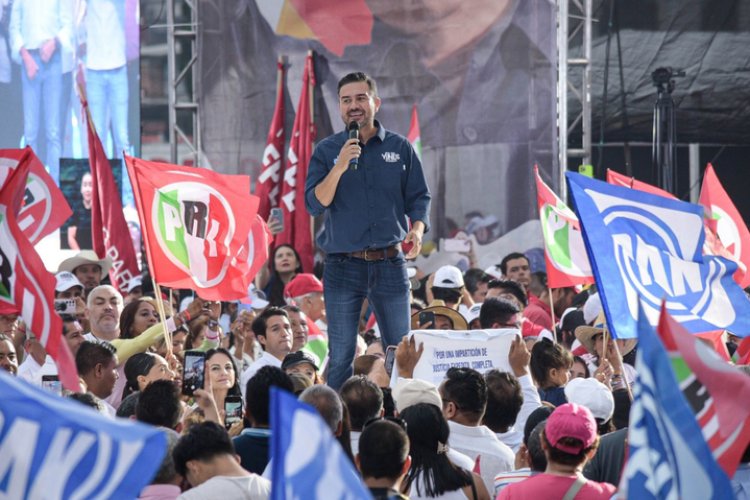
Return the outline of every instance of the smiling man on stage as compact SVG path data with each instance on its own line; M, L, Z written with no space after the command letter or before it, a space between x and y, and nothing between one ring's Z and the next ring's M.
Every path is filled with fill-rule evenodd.
M328 137L317 145L310 162L305 188L306 207L313 216L324 214L324 228L316 243L327 253L323 282L328 324L330 358L328 384L337 390L351 374L356 342L358 321L363 300L367 297L374 311L385 345L396 345L409 330L409 285L404 258L414 258L419 254L423 234L428 230L428 220L431 197L419 159L406 138L385 129L374 117L381 104L374 79L363 73L350 73L339 80L338 89L341 117L348 130Z

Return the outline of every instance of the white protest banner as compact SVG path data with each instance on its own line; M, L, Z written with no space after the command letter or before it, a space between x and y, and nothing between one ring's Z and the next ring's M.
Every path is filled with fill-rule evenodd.
M483 373L495 368L501 371L512 371L508 359L511 344L513 340L520 332L516 329L489 329L485 330L454 331L450 330L415 330L410 332L409 337L414 336L417 345L424 343L424 351L414 370L413 378L431 382L439 386L449 368L454 367L471 368Z

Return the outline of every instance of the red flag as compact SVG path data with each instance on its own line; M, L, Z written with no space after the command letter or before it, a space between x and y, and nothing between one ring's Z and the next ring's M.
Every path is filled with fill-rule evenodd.
M627 187L641 191L672 199L677 199L676 197L667 191L647 183L635 179L635 178L624 175L611 170L612 169L607 169L607 181L608 183L620 186Z
M421 162L422 158L421 136L417 107L415 103L412 108L410 124L407 136L408 141L409 141L416 153Z
M732 260L737 263L742 272L741 277L736 274L735 279L742 288L750 286L750 275L747 271L747 265L750 261L750 233L743 219L716 176L713 166L709 163L705 171L699 201L705 210L704 215L706 224L719 239L723 248L727 250Z
M686 399L692 408L708 445L717 461L728 476L732 477L750 440L750 407L747 403L750 399L750 378L730 364L724 361L699 339L689 333L676 321L668 315L663 305L657 330L670 357L676 377Z
M737 365L741 365L750 364L750 336L749 336L742 339L738 345L736 350L733 356L733 360Z
M111 284L124 295L132 278L140 275L137 258L127 223L125 219L120 195L108 160L91 119L83 88L79 87L81 94L81 101L88 126L89 161L93 187L91 215L92 248L100 258L111 257L113 264L109 272Z
M707 341L707 345L710 345L722 359L728 362L731 361L728 350L724 341L724 330L715 330L707 332L695 334L695 336L703 339Z
M20 311L29 331L33 332L40 342L57 363L60 380L67 389L74 391L80 391L78 376L73 357L62 335L62 321L55 311L54 304L54 292L56 281L53 275L47 271L40 257L19 226L16 213L20 207L30 167L30 162L21 162L11 173L0 193L0 303L3 310L14 309Z
M10 171L23 162L28 162L30 165L22 208L18 216L18 224L33 246L44 237L56 230L72 215L72 211L64 196L31 148L27 146L23 149L0 149L0 187L9 176Z
M247 247L253 222L256 218L259 198L250 194L250 177L242 175L222 175L207 169L152 162L125 156L125 162L130 176L143 233L150 270L157 283L174 288L191 288L203 298L210 300L232 300L244 298L251 280L248 273L252 264Z
M284 64L280 60L277 64L277 90L275 110L267 138L267 144L263 156L263 165L256 186L256 194L260 199L259 214L264 220L268 219L270 209L279 205L280 180L284 163L283 153L285 140L284 127L284 95L283 91L284 71Z
M249 237L246 245L243 246L238 257L236 266L241 270L240 275L243 281L247 281L246 288L250 285L261 267L267 262L269 255L269 248L272 235L266 223L260 215L257 213L251 224ZM236 286L243 286L239 282Z
M304 206L304 188L308 165L312 154L314 133L313 128L311 105L312 93L315 83L312 53L307 56L303 77L303 83L289 147L282 191L282 203L284 230L278 234L275 242L277 245L288 244L294 247L300 256L302 266L305 272L312 272L314 255L311 230L310 217Z

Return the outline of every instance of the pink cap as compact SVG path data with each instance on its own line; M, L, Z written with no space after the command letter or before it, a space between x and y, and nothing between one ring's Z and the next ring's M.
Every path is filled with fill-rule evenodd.
M284 288L284 297L293 298L316 292L321 293L323 292L323 285L321 281L311 273L300 273L287 283Z
M544 432L547 439L552 446L564 452L572 454L578 454L584 449L589 447L595 442L597 435L597 424L592 414L588 408L574 403L569 403L558 406L546 421ZM559 443L563 438L575 438L583 443L579 446L572 446Z

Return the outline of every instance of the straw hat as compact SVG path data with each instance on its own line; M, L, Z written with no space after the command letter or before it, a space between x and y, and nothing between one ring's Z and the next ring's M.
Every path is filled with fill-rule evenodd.
M603 310L596 318L593 326L580 326L575 329L575 335L578 340L586 349L590 354L596 354L593 337L597 334L602 333L607 326L606 320ZM634 349L638 339L625 339L624 344L620 349L621 356L624 356ZM607 331L612 331L608 327Z
M109 256L103 259L99 259L98 255L92 250L83 250L74 256L62 261L58 268L58 272L67 271L73 273L76 268L82 265L89 264L97 264L101 269L102 277L106 276L112 266L112 260Z
M468 330L468 324L465 318L456 310L445 306L445 303L441 300L434 300L429 306L416 313L411 316L411 327L414 331L419 328L419 312L432 312L437 315L449 317L453 324L453 330Z

